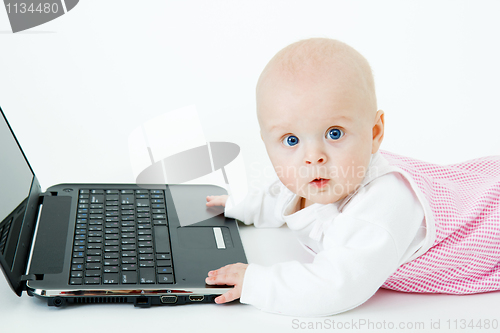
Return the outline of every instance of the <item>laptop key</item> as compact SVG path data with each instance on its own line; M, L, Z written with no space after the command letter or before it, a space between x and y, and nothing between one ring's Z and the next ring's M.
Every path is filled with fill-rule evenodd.
M100 256L102 253L102 251L98 249L88 249L87 251L87 255L92 256Z
M105 259L104 261L104 265L107 266L111 266L118 265L118 259Z
M86 285L87 284L100 284L100 277L85 277L84 281Z
M138 251L141 255L142 254L153 253L153 248L151 247L143 247L145 248L139 248Z
M106 273L118 273L119 271L119 270L118 266L105 266L103 270L105 274Z
M91 231L102 231L102 225L93 225L89 227L88 230Z
M88 277L100 277L101 275L101 271L99 270L89 270L85 271L85 276Z
M157 260L171 259L171 255L169 253L165 253L163 254L157 254L156 257Z
M119 199L119 195L117 194L113 194L115 195L107 195L106 198L107 201L118 201Z
M106 284L118 284L119 278L119 274L117 273L107 273L103 274L103 283Z
M122 253L121 253L123 257L135 257L137 256L137 252L135 251L122 251Z
M173 275L174 274L158 274L158 283L167 284L172 284L174 282Z
M108 234L117 234L119 233L119 229L117 228L106 228L105 233Z
M117 240L119 239L119 235L117 234L106 234L105 236L105 240Z
M86 258L86 262L89 263L97 263L101 262L101 257L99 256L87 256Z
M155 226L154 228L155 240L156 252L159 253L166 253L170 252L169 236L168 232L168 228L165 226Z
M137 199L136 204L137 202L137 207L149 207L150 205L150 200L148 199Z
M122 194L121 197L121 204L124 205L130 204L134 204L135 199L133 194Z
M139 261L139 266L142 267L154 267L154 261Z
M100 263L87 263L86 265L86 269L89 270L100 270L102 266Z
M139 248L146 247L150 247L152 246L152 242L150 241L139 241L138 244Z
M150 261L154 259L152 253L148 254L140 254L139 256L139 260L148 260Z
M155 278L155 273L154 268L141 268L140 271L140 283L143 284L151 284L155 283L156 279Z
M76 235L83 235L87 233L87 230L85 229L76 229L75 232Z
M122 285L123 284L136 284L137 282L137 272L135 271L122 271L121 278Z
M119 258L119 253L117 252L107 252L104 254L104 258L107 259L115 259Z
M135 229L135 221L122 221L121 224L122 227L134 227Z
M154 224L155 226L159 226L162 225L167 226L168 224L166 220L154 220Z
M122 270L125 271L135 271L137 269L137 265L135 264L123 264L122 266Z
M122 264L137 264L137 258L135 257L122 257Z
M133 245L135 249L136 239L137 238L122 238L121 241L122 245Z
M70 280L70 284L73 285L81 285L82 283L82 278L71 278Z
M84 252L74 252L73 255L74 258L83 258L84 256Z
M104 249L105 252L115 252L119 251L119 247L117 246L105 246Z
M173 271L172 267L158 267L157 269L157 273L162 274L172 274L173 272Z
M88 239L88 243L102 243L102 237L89 237Z
M157 260L157 265L158 267L171 266L172 264L171 265L171 260Z
M137 247L133 244L125 244L121 246L122 251L133 250L137 249L135 248Z

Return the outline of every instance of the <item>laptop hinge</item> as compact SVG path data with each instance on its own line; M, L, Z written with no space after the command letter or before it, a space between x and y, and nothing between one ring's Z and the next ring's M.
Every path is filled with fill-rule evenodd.
M27 275L22 275L21 280L21 281L25 282L28 281L43 280L44 276L44 274L29 274Z
M25 282L26 281L32 280L36 280L36 276L34 274L31 274L27 275L22 275L21 280L21 281Z

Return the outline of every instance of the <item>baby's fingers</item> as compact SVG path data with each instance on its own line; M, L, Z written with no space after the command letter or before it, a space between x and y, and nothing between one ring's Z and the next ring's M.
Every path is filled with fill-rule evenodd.
M225 206L225 204L227 200L227 196L207 196L206 199L207 201L206 206L210 207L215 206Z
M240 298L241 294L241 292L238 292L235 287L227 292L219 296L214 299L215 303L220 304L228 302L230 302L239 298Z
M210 285L234 285L238 283L239 279L237 275L235 274L219 274L211 276L210 276L206 278L205 282Z

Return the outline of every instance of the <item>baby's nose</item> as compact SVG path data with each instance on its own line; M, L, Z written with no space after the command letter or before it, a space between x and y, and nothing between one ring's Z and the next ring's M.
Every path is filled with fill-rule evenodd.
M322 164L326 162L326 156L322 153L313 153L306 156L305 161L306 164Z

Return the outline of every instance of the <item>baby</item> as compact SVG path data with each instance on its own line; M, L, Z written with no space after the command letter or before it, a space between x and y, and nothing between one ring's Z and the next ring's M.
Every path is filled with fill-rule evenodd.
M207 206L225 205L225 215L259 227L278 227L286 223L306 249L315 255L312 263L287 262L265 267L255 264L232 264L208 273L206 284L226 284L235 287L217 298L215 303L225 303L236 299L264 310L288 315L311 316L331 315L354 308L367 300L381 287L400 291L463 294L500 290L500 208L500 157L491 157L449 166L439 166L399 156L379 150L384 134L384 112L377 109L373 77L367 60L350 46L335 40L316 38L293 43L277 53L265 68L257 83L257 112L262 140L279 179L261 191L251 191L243 202L232 207L226 196L207 196Z

